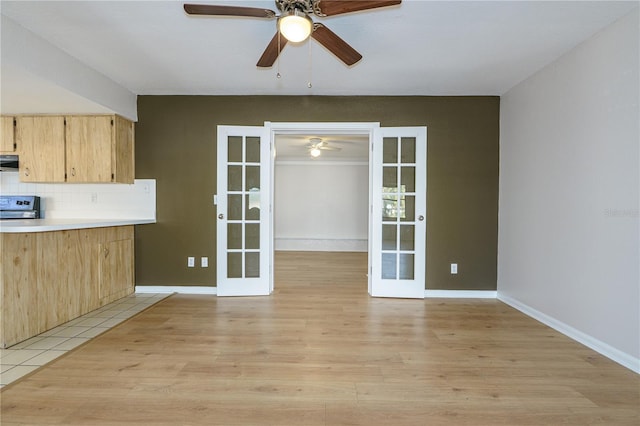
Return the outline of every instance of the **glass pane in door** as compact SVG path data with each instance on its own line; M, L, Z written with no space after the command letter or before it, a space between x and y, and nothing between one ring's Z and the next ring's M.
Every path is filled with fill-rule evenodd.
M394 225L383 225L382 230L382 246L383 250L397 250L397 227Z
M230 194L232 195L228 195L228 220L242 220L242 211L243 207L242 202L242 195L234 194Z
M383 164L393 164L397 163L398 157L398 139L394 137L387 137L383 139Z
M415 247L415 225L406 225L402 224L400 227L400 250L412 251Z
M243 167L240 165L230 165L228 168L228 191L238 191L242 189L243 175Z
M396 270L397 268L397 256L393 253L382 253L382 279L397 279L397 274Z
M412 280L414 277L414 254L406 253L401 253L399 256L399 278L403 280Z
M260 163L260 137L246 137L246 161L250 163Z
M402 163L416 163L416 137L402 137L401 140L401 155L400 153Z
M242 136L228 136L228 163L240 163L243 161L242 150L243 145L242 144Z
M401 167L400 171L401 177L401 182L400 180L401 187L403 187L406 192L415 192L415 167L411 166L409 167Z
M227 245L228 249L242 249L242 225L238 223L227 223Z
M228 278L242 278L242 253L237 253L231 252L233 253L228 253L227 258L227 272Z
M260 252L247 252L245 255L245 277L250 278L256 278L260 276Z

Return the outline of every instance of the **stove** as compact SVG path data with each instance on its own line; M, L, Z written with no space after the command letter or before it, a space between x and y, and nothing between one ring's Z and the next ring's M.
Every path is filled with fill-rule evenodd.
M40 196L22 195L0 195L0 219L40 219Z

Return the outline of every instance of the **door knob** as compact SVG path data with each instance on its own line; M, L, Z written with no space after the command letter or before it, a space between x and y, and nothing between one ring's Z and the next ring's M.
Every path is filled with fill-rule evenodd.
M419 221L424 221L424 216L422 215L421 214L418 218Z
M219 220L220 219L224 219L224 215L222 213L218 215Z

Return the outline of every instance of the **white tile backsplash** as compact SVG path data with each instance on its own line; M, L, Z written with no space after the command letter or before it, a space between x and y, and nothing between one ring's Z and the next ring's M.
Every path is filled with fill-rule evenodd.
M73 218L146 219L156 219L156 179L136 179L133 184L84 184L62 183L20 183L18 172L0 172L0 194L7 195L36 195L41 197L41 212L44 218L61 219Z

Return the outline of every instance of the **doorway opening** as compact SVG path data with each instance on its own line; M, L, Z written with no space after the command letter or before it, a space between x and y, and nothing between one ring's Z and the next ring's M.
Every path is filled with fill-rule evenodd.
M290 288L297 285L347 286L363 293L367 291L367 281L369 222L369 164L370 140L367 134L337 134L301 132L297 133L275 134L274 140L275 156L273 171L274 178L273 193L273 232L275 281Z
M275 172L277 161L299 161L307 155L316 159L318 164L330 165L343 176L350 173L358 176L359 185L346 193L358 192L359 198L366 199L365 211L357 210L350 215L350 220L363 220L366 225L366 237L362 239L361 226L356 231L350 230L348 234L351 238L336 238L336 229L331 230L333 238L319 238L315 243L317 248L339 247L353 249L363 249L362 245L366 243L367 261L365 273L368 277L367 282L367 291L371 293L371 221L372 191L371 184L373 173L371 164L374 133L380 124L375 122L347 123L278 123L265 122L265 126L268 130L273 152L271 167L271 188L276 188ZM280 212L272 212L271 218L272 242L271 252L275 262L275 244L278 243L280 249L292 244L283 238L277 241L275 231L276 226L275 218ZM326 148L340 148L340 150L320 149L320 155L316 156L308 146L318 144L318 138ZM271 205L277 208L274 196L275 191L271 191ZM273 267L271 273L271 292L275 280ZM360 170L349 171L348 162ZM362 180L362 169L366 170L366 180ZM286 233L280 233L280 237L286 237ZM337 165L339 159L343 164ZM333 202L339 204L334 197ZM301 140L301 136L308 139ZM344 200L344 193L340 199ZM314 173L319 174L317 169Z

